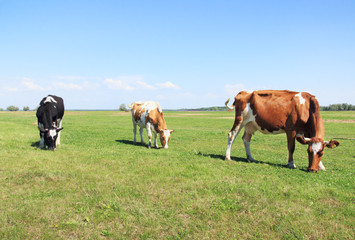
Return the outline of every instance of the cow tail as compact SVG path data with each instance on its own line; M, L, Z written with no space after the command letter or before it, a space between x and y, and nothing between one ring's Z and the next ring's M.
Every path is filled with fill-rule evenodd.
M230 100L230 98L225 102L225 106L230 110L234 110L234 102L230 107L228 104Z

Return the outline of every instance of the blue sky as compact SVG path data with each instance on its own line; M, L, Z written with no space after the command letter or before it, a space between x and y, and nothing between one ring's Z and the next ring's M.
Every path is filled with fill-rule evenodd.
M222 106L227 98L234 97L240 90L274 89L285 89L310 92L316 95L321 105L326 106L333 103L355 103L355 1L311 1L227 1L223 0L179 1L104 1L72 0L50 1L0 0L0 109L14 104L19 107L28 106L33 110L45 95L54 94L63 97L67 109L118 109L119 105L141 100L155 100L160 102L163 108L169 109Z

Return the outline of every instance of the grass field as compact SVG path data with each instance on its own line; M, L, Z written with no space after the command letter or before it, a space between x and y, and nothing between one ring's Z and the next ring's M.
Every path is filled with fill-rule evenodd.
M252 139L251 149L254 157L260 163L247 163L240 134L234 144L232 151L232 161L223 161L227 143L227 135L233 123L234 112L164 112L168 127L174 130L168 149L148 149L144 146L132 144L133 136L130 113L107 111L66 111L63 122L62 143L55 152L38 149L39 135L36 123L35 112L0 112L0 239L355 239L354 228L355 219L354 204L355 112L321 112L325 120L326 140L335 138L342 144L336 149L326 149L323 162L327 170L316 173L306 173L308 162L306 147L297 143L294 157L297 169L286 168L288 154L285 135L264 135L257 132ZM146 130L144 136L147 144Z

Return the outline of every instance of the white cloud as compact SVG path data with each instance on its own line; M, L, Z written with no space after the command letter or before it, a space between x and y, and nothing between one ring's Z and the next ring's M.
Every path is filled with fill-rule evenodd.
M23 86L24 85L26 89L31 90L38 90L43 91L46 89L41 86L37 84L35 84L33 80L28 78L24 78L24 80L22 82Z
M135 88L154 89L154 87L150 85L145 82L143 82L144 77L140 75L133 75L131 76L120 76L114 79L110 78L105 79L104 82L107 86L109 89L120 90L124 90L131 91L137 89Z
M154 84L160 88L176 89L180 89L181 88L177 85L176 85L169 81L168 81L164 83L160 83Z
M157 89L153 86L148 84L148 83L138 80L140 81L136 81L136 84L141 87L145 89L149 89L152 90Z
M108 87L109 89L118 90L128 90L130 91L135 89L134 87L127 84L127 83L122 80L105 79L104 82Z
M71 90L82 90L84 89L83 86L77 84L71 83L57 82L53 82L53 86L58 89Z

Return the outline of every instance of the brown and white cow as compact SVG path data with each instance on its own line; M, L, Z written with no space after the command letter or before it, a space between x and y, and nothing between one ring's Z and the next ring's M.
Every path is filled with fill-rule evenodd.
M302 144L308 144L308 155L309 161L308 170L316 173L319 169L325 170L321 160L325 147L332 148L338 146L340 142L334 141L324 141L324 125L320 112L318 102L314 96L305 92L300 92L273 90L263 90L259 91L247 92L243 91L237 94L232 106L228 106L229 98L225 104L229 109L235 108L235 121L233 126L228 135L228 144L226 152L226 160L230 160L231 150L232 145L237 135L243 127L245 129L243 137L244 144L248 161L255 162L250 151L250 141L253 134L257 130L266 134L271 134L286 133L289 153L288 164L288 168L296 168L293 159L293 155L295 148L295 138Z
M141 143L144 144L143 135L143 128L146 128L149 140L148 148L151 148L151 141L152 135L151 130L153 131L155 136L154 143L154 147L158 149L157 138L158 132L160 136L160 141L163 147L164 148L168 148L168 143L170 139L171 133L175 130L168 130L163 114L162 109L158 102L148 101L146 102L135 102L128 106L131 109L133 126L134 138L134 144L136 144L136 134L137 124L140 128Z

